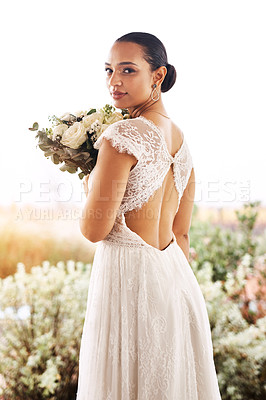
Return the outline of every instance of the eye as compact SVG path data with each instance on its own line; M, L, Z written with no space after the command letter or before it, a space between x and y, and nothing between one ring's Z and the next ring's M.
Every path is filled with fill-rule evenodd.
M135 72L135 70L131 68L126 68L122 71L125 72L127 74L129 74ZM127 71L129 72L126 72Z
M109 68L105 68L105 72L106 70L107 75L112 73L112 70Z

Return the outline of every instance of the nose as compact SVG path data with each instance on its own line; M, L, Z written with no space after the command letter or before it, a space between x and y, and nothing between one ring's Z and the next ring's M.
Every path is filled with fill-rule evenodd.
M118 72L114 71L113 71L111 75L109 76L108 83L109 87L111 86L115 87L113 86L121 86L122 83L121 80L118 75Z

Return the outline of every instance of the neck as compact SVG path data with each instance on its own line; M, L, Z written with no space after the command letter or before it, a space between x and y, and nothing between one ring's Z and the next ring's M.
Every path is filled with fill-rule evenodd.
M163 104L161 97L160 97L158 101L155 102L149 98L147 101L137 106L132 107L128 107L128 111L129 111L131 117L134 118L144 114L149 111L156 111L160 113L165 114L166 112L166 110Z

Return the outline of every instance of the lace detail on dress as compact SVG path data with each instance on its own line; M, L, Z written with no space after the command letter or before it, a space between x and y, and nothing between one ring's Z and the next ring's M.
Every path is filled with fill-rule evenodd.
M141 134L138 130L137 127L132 124L130 120L123 120L122 123L119 121L109 126L100 136L94 144L94 149L99 149L103 138L107 139L111 142L112 146L116 148L119 152L123 153L127 153L135 156L139 160L141 156L143 144Z
M178 209L179 207L180 201L189 179L193 165L192 158L187 146L186 142L184 142L184 146L182 146L180 153L179 153L174 162L173 169L175 178L175 182L176 188L179 194Z
M163 250L161 250L151 245L144 241L144 239L135 232L130 229L126 224L125 218L124 214L120 214L116 219L112 229L102 241L105 243L115 244L115 245L129 248L133 249L142 248L149 248L155 252L164 253L170 250L176 240L174 233L171 241Z
M114 245L102 241L96 251L90 286L81 350L79 388L80 392L77 400L201 400L221 400L216 379L210 328L204 299L192 270L181 248L175 243L167 253L159 255L144 249L140 251L131 251L125 246Z
M125 152L135 156L138 161L130 172L129 177L124 195L118 211L118 216L132 210L139 210L155 193L161 186L166 175L173 162L173 168L175 185L179 195L179 203L189 178L193 164L191 156L185 138L177 153L172 157L168 151L165 140L159 128L151 121L142 116L132 119L119 121L109 126L102 134L94 144L94 149L99 149L102 139L105 138L120 152Z

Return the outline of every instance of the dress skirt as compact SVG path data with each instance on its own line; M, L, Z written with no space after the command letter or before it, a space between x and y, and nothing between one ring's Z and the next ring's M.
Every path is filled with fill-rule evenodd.
M122 217L122 221L107 238L99 242L95 252L89 286L86 311L80 350L77 400L221 400L213 357L213 350L210 327L205 301L197 280L187 260L174 235L172 242L162 251L148 244L137 234L129 229Z

